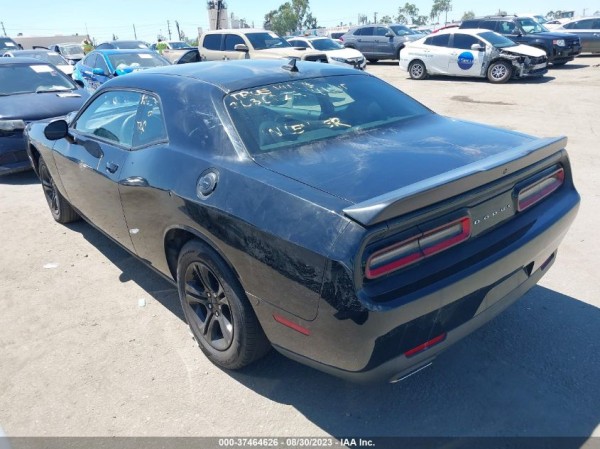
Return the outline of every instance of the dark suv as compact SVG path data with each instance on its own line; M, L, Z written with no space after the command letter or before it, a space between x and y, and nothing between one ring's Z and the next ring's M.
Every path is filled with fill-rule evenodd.
M381 59L399 59L399 53L406 43L419 39L426 35L415 32L403 24L392 24L388 25L380 24L372 24L356 27L351 29L341 37L342 42L345 47L357 49L366 57L369 62L374 63Z
M459 28L478 28L489 29L505 36L518 43L524 44L539 48L547 52L548 58L548 62L556 66L564 64L574 59L574 57L581 53L581 43L579 37L572 34L548 31L545 27L531 18L526 17L506 16L486 16L486 17L467 20L463 21Z

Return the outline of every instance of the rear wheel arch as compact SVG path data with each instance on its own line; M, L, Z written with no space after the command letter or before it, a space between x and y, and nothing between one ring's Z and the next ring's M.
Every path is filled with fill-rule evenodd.
M218 247L212 243L210 239L196 229L185 227L173 227L166 232L164 239L164 249L168 267L172 278L177 282L177 268L178 260L182 249L190 240L198 240L216 252L219 256L227 265L235 275L241 285L241 280L239 275L233 265Z

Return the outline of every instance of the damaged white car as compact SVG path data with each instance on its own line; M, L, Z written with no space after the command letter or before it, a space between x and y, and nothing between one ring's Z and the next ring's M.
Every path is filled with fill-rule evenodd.
M428 75L444 75L488 78L491 83L503 83L514 77L519 78L529 76L543 76L547 71L547 56L545 51L531 46L519 44L493 31L482 29L463 29L451 28L425 37L406 45L400 53L400 68L407 71L412 79L423 79Z

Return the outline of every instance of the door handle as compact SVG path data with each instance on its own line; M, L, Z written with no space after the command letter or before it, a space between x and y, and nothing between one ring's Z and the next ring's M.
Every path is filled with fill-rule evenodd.
M139 187L145 187L150 186L148 182L145 178L137 176L133 176L120 181L119 184L124 186Z
M106 165L106 169L109 173L113 174L118 170L119 166L116 164L111 162L107 162Z

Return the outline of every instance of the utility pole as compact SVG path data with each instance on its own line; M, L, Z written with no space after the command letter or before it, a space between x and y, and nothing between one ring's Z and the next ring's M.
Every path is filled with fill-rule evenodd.
M167 24L168 30L169 40L172 40L171 30L170 28L170 24L169 20L167 20Z
M178 38L181 42L182 38L181 33L178 21L175 21L176 26L178 35Z
M7 36L6 31L4 25L3 21L2 23L1 21L0 24L1 24L4 36Z
M133 24L134 39L137 40L137 36L136 31L135 24Z
M377 12L374 12L374 23L377 23Z

